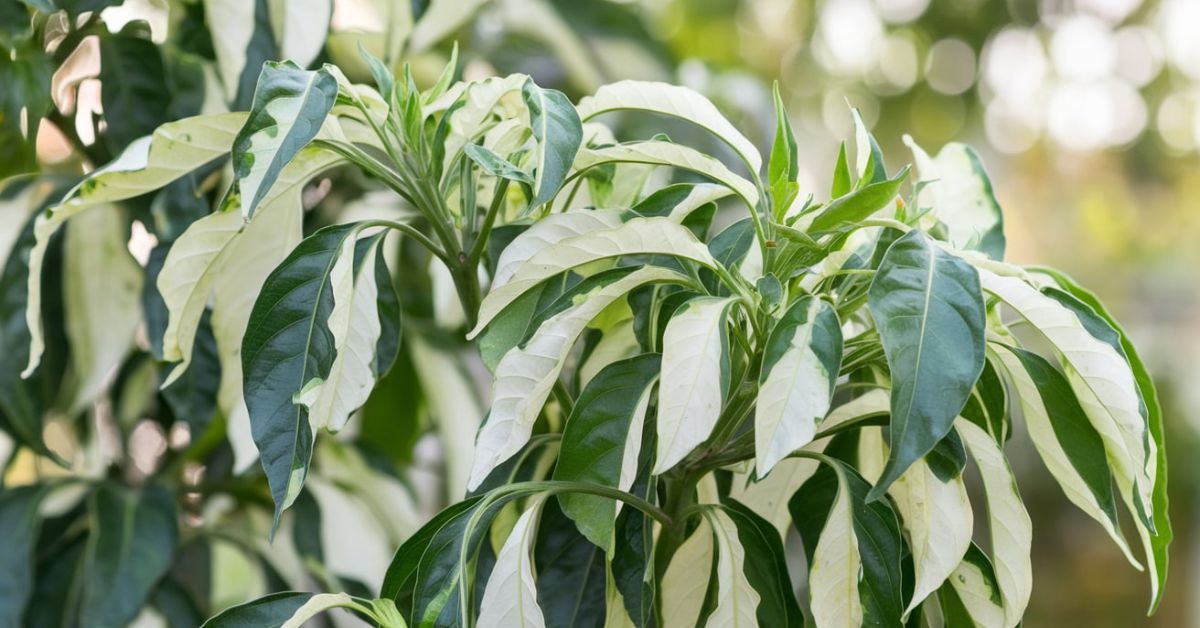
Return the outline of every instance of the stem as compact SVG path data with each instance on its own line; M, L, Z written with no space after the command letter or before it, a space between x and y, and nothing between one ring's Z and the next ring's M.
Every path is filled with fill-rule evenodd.
M473 266L477 265L485 250L487 242L501 207L505 200L509 183L508 179L500 179L494 192L493 198L485 216L484 222L473 242L466 260Z

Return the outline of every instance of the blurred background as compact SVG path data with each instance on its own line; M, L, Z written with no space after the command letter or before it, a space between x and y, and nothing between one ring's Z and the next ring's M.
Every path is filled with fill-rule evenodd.
M1005 214L1009 262L1058 266L1095 291L1127 327L1156 378L1166 417L1175 539L1165 600L1157 615L1147 620L1148 579L1128 566L1103 531L1071 507L1026 444L1016 440L1012 457L1035 526L1035 587L1025 626L1200 626L1200 546L1196 545L1200 399L1195 363L1200 357L1200 87L1200 0L463 0L457 8L463 15L429 38L411 60L419 83L429 84L446 61L452 40L461 45L465 78L523 71L577 99L605 83L626 78L668 80L706 93L765 151L775 127L770 84L778 79L800 144L802 193L825 200L839 141L852 134L848 103L858 108L883 147L892 171L912 159L901 138L908 133L931 154L948 141L969 142L981 152ZM379 3L374 0L333 0L331 27L319 59L339 63L354 80L370 80L356 51L358 43L380 44ZM126 19L148 19L155 41L166 39L168 0L132 0L105 11L105 24L115 33ZM74 130L86 136L99 103L99 80L79 77ZM43 165L70 158L70 142L54 127L43 124L36 149ZM659 122L644 135L665 131L678 140L689 131Z

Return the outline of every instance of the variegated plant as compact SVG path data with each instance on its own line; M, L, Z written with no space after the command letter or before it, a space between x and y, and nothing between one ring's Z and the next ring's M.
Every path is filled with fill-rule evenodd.
M1017 626L1032 592L1031 524L1004 450L1019 420L1065 495L1106 530L1134 565L1150 573L1152 609L1160 600L1169 540L1161 418L1152 383L1127 337L1093 296L1056 271L1006 264L1001 212L976 152L952 143L932 158L910 140L919 174L908 193L909 168L891 171L856 113L853 168L843 145L828 202L801 195L796 180L798 144L777 98L778 128L768 161L705 97L677 86L629 81L607 86L575 105L519 75L451 86L448 76L428 93L378 70L378 92L337 82L333 69L295 84L339 86L305 126L269 113L270 128L311 129L297 140L253 128L262 113L305 110L261 102L235 142L235 164L252 156L254 179L235 167L234 189L271 189L275 176L260 161L282 164L307 151L336 153L383 181L418 211L416 222L370 222L331 226L305 239L264 283L242 341L246 400L279 515L301 491L315 428L341 426L390 359L382 266L371 257L390 228L424 245L448 267L483 361L494 374L489 409L477 435L466 500L444 511L398 549L376 603L389 617L373 615L364 599L280 597L229 610L209 624L232 627L261 612L281 623L320 600L355 607L382 625L485 626L649 625L776 626L803 624L805 606L818 626L902 625ZM729 148L730 164L663 137L619 142L605 122L613 112L676 118L696 125ZM809 564L801 605L792 584L783 542L794 527ZM325 115L339 107L346 111L340 135ZM968 461L977 469L983 491L972 490ZM975 538L975 517L985 520L988 539ZM374 131L351 137L345 122ZM503 223L505 241L488 243ZM243 216L255 214L242 193Z
M521 75L454 83L454 63L425 91L367 55L376 88L352 84L332 65L311 72L284 62L263 67L249 114L223 114L174 122L83 183L34 226L27 320L34 333L27 369L36 369L40 352L39 263L55 229L85 209L158 187L230 152L230 186L218 211L192 224L171 250L157 281L170 314L162 351L185 374L209 299L218 346L241 370L222 390L240 398L271 490L275 529L293 504L293 525L305 524L300 505L318 431L340 431L396 359L400 330L389 233L421 248L444 269L461 306L461 326L492 374L490 403L477 433L446 433L445 444L475 441L464 500L445 509L400 545L378 591L275 594L219 613L206 626L296 625L329 608L347 608L379 626L794 626L886 625L1017 626L1032 592L1031 524L1004 451L1017 423L1024 425L1047 468L1071 501L1099 523L1151 581L1151 609L1161 597L1169 538L1162 425L1153 385L1127 336L1093 296L1056 271L1005 264L1002 217L977 154L955 143L931 157L913 144L919 177L887 169L881 152L856 113L853 168L842 146L827 202L802 195L796 180L798 145L777 95L777 131L768 160L705 98L682 87L626 80L575 103ZM301 240L299 197L310 179L336 165L350 165L404 200L405 214L329 225ZM729 163L663 136L619 142L609 115L660 115L691 123L724 145ZM807 561L806 577L790 573L785 540L794 528ZM290 250L270 264L247 251ZM976 516L985 520L988 539L974 537ZM1120 523L1141 543L1134 551Z

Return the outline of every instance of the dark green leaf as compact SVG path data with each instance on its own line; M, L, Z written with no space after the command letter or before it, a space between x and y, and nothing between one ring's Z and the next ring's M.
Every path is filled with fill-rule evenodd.
M606 575L607 563L604 550L590 542L577 531L552 499L545 505L538 527L538 534L534 551L537 597L547 628L601 628L605 625L606 605Z
M786 554L777 529L769 522L736 500L726 500L723 507L737 527L738 538L745 552L743 570L750 584L761 598L756 611L759 626L797 628L804 625L804 618L797 602L785 560Z
M0 490L0 548L0 626L7 628L20 626L23 612L34 588L34 568L33 559L39 527L38 507L45 492L41 486L25 486Z
M953 420L960 413L982 371L985 359L985 320L984 305L977 272L970 264L942 250L920 232L913 230L890 246L869 289L868 305L880 334L892 376L890 438L891 454L880 478L870 495L877 500L914 461L928 453L951 429Z
M493 176L530 185L534 183L533 177L491 150L479 144L469 143L464 148L466 155L483 169Z
M1011 434L1008 412L1007 390L990 360L985 363L982 373L961 413L961 415L982 428L998 443L1005 443Z
M158 46L149 40L129 34L132 30L127 28L121 34L109 35L100 38L102 103L105 113L105 140L111 154L118 154L134 140L151 133L159 126L168 120L171 94L164 86L166 73Z
M134 619L151 591L170 566L178 535L174 496L161 486L152 485L138 491L103 483L92 495L89 504L89 515L92 525L85 555L84 585L80 611L81 621L85 626L123 626Z
M851 175L847 159L845 142L841 142L838 155L833 175L830 198L835 199L845 196L851 191L852 187Z
M608 365L595 375L576 400L562 437L560 453L554 473L554 480L583 482L618 488L622 467L637 462L624 460L627 440L632 437L641 440L644 425L632 423L645 419L637 413L642 401L660 374L661 354L645 354ZM611 499L580 493L563 493L558 496L563 511L592 543L601 547L609 547L617 504Z
M443 528L470 514L482 498L472 498L457 503L443 510L422 527L399 547L388 568L381 589L381 598L393 600L399 609L411 619L411 610L415 591L417 571L423 556L428 549L431 542Z
M906 165L895 177L868 184L833 200L822 209L814 218L808 230L809 235L814 237L851 228L881 209L889 205L896 197L901 185L908 175L909 169Z
M345 239L358 233L358 224L328 226L307 238L268 276L254 305L242 343L244 393L254 439L259 451L276 506L272 534L283 511L289 507L302 487L312 453L313 437L305 407L292 399L311 379L327 377L336 352L327 321L334 304L330 275Z
M314 593L289 591L273 594L239 605L228 608L205 622L202 628L279 628L293 616L297 610L313 597Z
M216 411L216 400L221 377L221 368L216 341L211 324L211 311L205 310L196 332L191 362L184 374L161 392L175 417L187 423L194 438L205 432Z

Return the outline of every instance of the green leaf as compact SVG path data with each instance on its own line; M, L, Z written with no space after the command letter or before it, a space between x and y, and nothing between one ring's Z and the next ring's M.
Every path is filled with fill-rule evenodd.
M335 339L326 324L335 304L331 276L347 240L355 237L360 227L353 223L328 227L305 239L267 279L254 305L242 343L242 363L245 397L254 440L258 447L276 506L272 534L283 511L289 507L302 487L311 457L314 435L308 411L297 399L297 394L325 380L335 358Z
M628 491L634 482L642 439L644 421L653 385L657 382L662 358L657 354L645 354L608 365L595 375L576 400L564 431L554 480L586 482ZM563 511L592 543L603 548L610 548L617 508L615 500L582 493L565 493L557 496Z
M1146 413L1151 438L1157 447L1155 459L1155 481L1152 498L1155 533L1149 540L1153 559L1152 583L1156 583L1152 597L1150 612L1154 611L1159 604L1166 581L1170 544L1173 537L1169 515L1169 503L1167 489L1167 463L1162 412L1153 380L1133 344L1124 330L1094 294L1080 286L1069 277L1061 273L1045 270L1068 292L1087 305L1117 332L1125 356L1133 372Z
M985 358L985 315L978 275L971 265L939 248L919 231L913 231L898 240L888 249L872 282L867 303L879 331L892 376L891 414L889 442L892 451L878 483L872 490L871 499L878 499L912 462L932 450L948 434L982 371Z
M1072 502L1102 525L1132 563L1140 568L1121 532L1112 488L1113 476L1107 464L1103 440L1092 426L1065 376L1043 358L1033 353L1013 347L1004 347L996 352L1020 401L1022 416L1031 438L1044 464Z
M0 490L0 529L5 531L0 537L0 626L14 627L22 625L22 615L34 589L34 557L40 522L38 508L46 491L40 486L24 486Z
M835 199L842 197L850 193L852 187L851 174L849 168L847 159L845 142L841 142L837 159L834 170L831 188L830 198Z
M776 130L768 167L768 182L771 186L776 220L782 219L798 189L795 183L798 173L797 145L787 113L780 94L778 82L773 83L773 96L776 120Z
M570 100L561 92L541 88L528 78L522 88L522 96L529 111L531 128L537 145L533 159L536 183L531 206L536 207L554 198L570 171L582 141L582 126L579 115Z
M919 195L920 205L931 207L934 213L947 227L950 244L959 249L977 250L996 260L1003 260L1006 241L1003 229L1003 214L981 159L974 149L967 145L953 142L945 145L935 158L931 157L907 135L903 139L913 152L920 180L927 183Z
M55 69L51 56L42 51L40 43L31 39L9 50L5 48L0 56L0 84L4 85L4 90L0 92L0 140L4 141L5 151L0 157L0 179L13 175L37 170L38 164L36 150L37 130L42 117L53 105L50 95L51 80ZM30 22L27 17L22 22L27 28Z
M548 628L601 628L605 625L606 605L606 553L578 532L570 520L565 516L554 501L545 505L541 518L534 555L537 578L537 596ZM559 504L564 494L559 494Z
M112 34L100 37L100 80L102 84L101 99L105 116L105 140L111 152L116 154L133 141L152 132L163 123L171 119L169 110L171 93L164 88L166 73L158 46L152 41L130 34L132 28L128 27L119 34Z
M471 582L475 559L488 536L488 530L499 511L509 502L509 498L499 498L484 509L481 501L470 502L470 506L456 511L455 515L445 520L438 530L433 534L421 556L415 575L412 613L408 616L410 625L431 626L436 628L467 626L466 619L462 617L460 578L463 568L468 570L467 583ZM474 516L475 526L469 526Z
M804 618L797 602L785 560L786 553L778 531L772 524L736 500L728 500L723 503L723 513L735 524L738 539L745 553L745 557L742 566L746 580L760 596L756 614L759 626L771 626L795 628L804 626Z
M482 145L471 143L464 147L465 154L487 172L493 176L529 185L534 185L534 178L499 155Z
M882 152L875 139L866 127L859 110L852 107L851 112L854 126L856 149L856 170L859 177L858 185L859 189L866 185L880 183L887 178Z
M862 221L888 206L897 196L901 185L908 175L907 166L890 179L883 179L858 188L847 194L836 198L819 211L812 220L807 230L808 234L814 238L823 235L843 231L855 227Z
M423 556L431 543L442 528L456 521L466 513L470 513L482 498L471 498L456 503L441 511L402 544L397 550L388 568L381 586L381 598L393 600L400 609L407 610L412 608L417 573Z
M243 216L251 217L286 165L317 135L336 100L338 89L337 80L328 70L306 71L288 61L266 63L263 67L248 118L234 140L232 150L234 180L221 206L240 205Z
M842 359L842 332L836 312L830 304L818 297L806 296L793 303L771 331L764 349L755 414L755 443L757 476L762 479L784 457L810 442L815 434L817 423L828 414Z
M590 277L557 300L550 309L554 314L545 318L527 341L507 352L497 366L489 414L478 434L469 488L474 491L494 468L521 449L528 441L534 424L575 342L589 322L608 306L638 286L650 283L686 283L688 279L674 271L653 266L614 269Z
M658 444L653 474L659 475L683 460L694 448L709 438L721 413L730 383L730 365L728 327L728 315L735 299L708 296L693 298L675 312L666 327L663 342L662 372L657 420Z
M174 495L161 486L152 485L138 491L103 483L93 493L89 502L89 517L92 531L88 538L80 613L81 623L86 626L122 626L133 620L157 582L170 567L179 535Z
M1008 411L1009 402L1006 389L993 363L989 359L985 365L980 377L960 415L986 430L999 443L1006 442L1011 435L1011 423Z
M336 608L350 608L360 611L373 605L369 601L351 597L345 593L323 593L319 594L286 591L269 595L225 610L205 622L201 628L286 628L299 627L320 613Z

